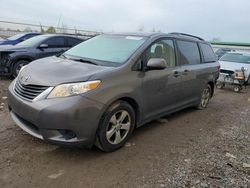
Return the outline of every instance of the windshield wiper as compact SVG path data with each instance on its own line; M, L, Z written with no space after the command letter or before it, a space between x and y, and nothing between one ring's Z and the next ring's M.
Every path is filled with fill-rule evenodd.
M65 54L60 54L56 57L61 57L65 59L67 59L69 58L64 55Z
M85 63L96 65L100 65L92 61L80 58L79 59L71 58L73 59L69 58L72 60L77 61L84 63Z

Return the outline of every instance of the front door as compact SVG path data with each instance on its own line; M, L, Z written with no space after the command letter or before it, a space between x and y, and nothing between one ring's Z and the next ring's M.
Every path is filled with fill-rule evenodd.
M40 58L56 55L64 52L68 49L66 45L66 42L64 37L53 37L43 42L43 44L47 44L48 46L48 48L44 48L40 49L39 55L39 59Z
M162 115L171 110L178 107L181 102L182 86L181 79L181 68L176 63L176 56L174 44L173 40L169 39L165 39L158 41L153 44L148 48L144 54L144 59L143 57L144 62L148 62L149 58L161 58L165 59L167 64L167 68L160 70L146 70L143 79L143 92L142 96L144 101L144 119L150 119L154 117L162 114Z

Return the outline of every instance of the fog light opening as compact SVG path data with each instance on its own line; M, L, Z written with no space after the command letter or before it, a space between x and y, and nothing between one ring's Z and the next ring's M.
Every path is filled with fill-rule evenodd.
M60 133L65 139L66 140L68 140L73 139L77 137L75 133L73 131L69 130L58 130Z

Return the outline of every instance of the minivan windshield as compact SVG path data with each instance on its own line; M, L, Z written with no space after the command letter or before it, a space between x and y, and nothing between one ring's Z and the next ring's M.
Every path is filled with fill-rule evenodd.
M231 62L240 63L250 64L250 55L246 55L239 53L229 53L225 54L225 55L221 57L220 61L227 61Z
M36 46L40 44L47 38L49 37L45 35L37 35L39 36L35 36L22 42L17 44L17 46L24 46L31 47Z
M72 48L65 52L65 55L67 55L85 59L91 59L93 60L109 62L113 64L121 64L125 62L126 62L133 53L144 43L146 39L145 37L135 36L113 35L99 35L80 44Z

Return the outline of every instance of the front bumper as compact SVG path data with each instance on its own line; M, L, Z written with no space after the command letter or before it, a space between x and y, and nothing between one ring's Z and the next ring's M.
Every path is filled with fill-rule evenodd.
M13 81L9 88L9 97L8 95L10 113L15 123L22 129L26 132L33 136L43 140L47 142L52 143L64 145L75 145L80 146L91 147L95 140L96 131L102 114L102 112L105 107L103 104L90 99L86 98L82 96L75 96L62 98L50 99L43 99L36 101L26 101L20 98L15 94L14 87L14 83Z

